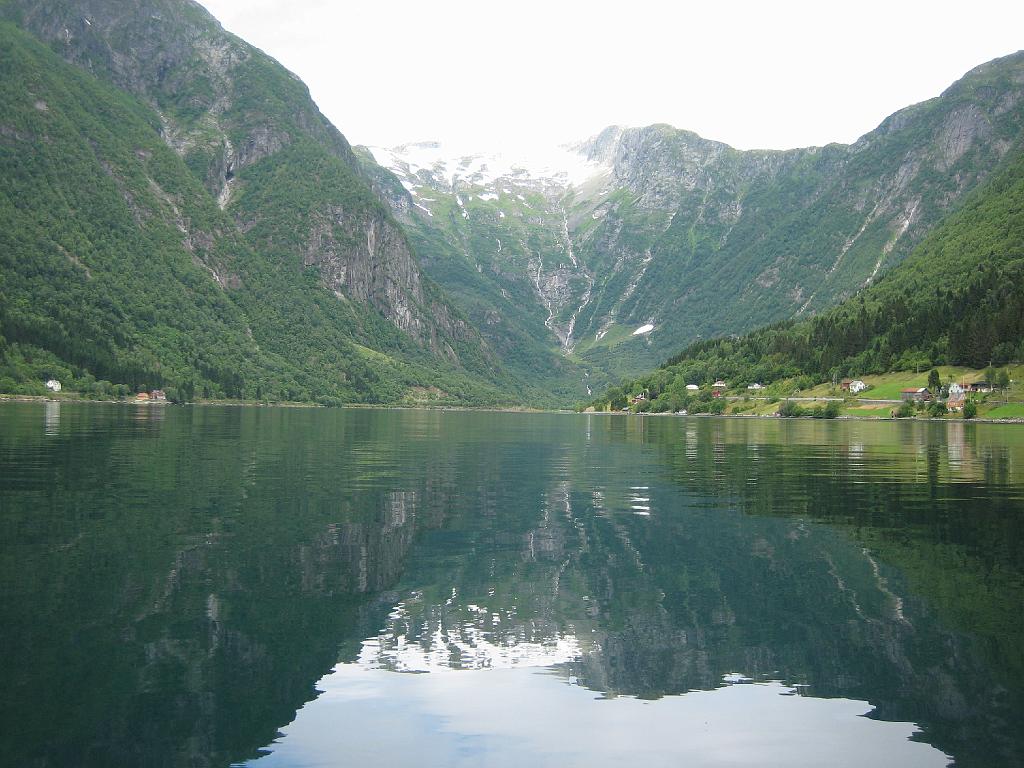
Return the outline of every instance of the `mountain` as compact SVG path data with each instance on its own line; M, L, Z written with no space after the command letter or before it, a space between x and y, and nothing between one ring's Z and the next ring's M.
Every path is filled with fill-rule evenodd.
M189 0L0 0L5 82L0 123L0 238L0 390L32 392L51 376L98 395L138 387L172 387L178 394L349 402L404 402L565 405L654 366L688 342L818 313L881 277L1004 163L1022 136L1024 53L979 66L937 98L898 112L853 145L778 151L741 151L669 126L610 128L591 139L527 163L507 153L467 153L429 144L355 150L319 111L301 81L269 57L225 31L201 6Z
M935 99L900 110L853 144L778 151L742 151L674 127L612 128L572 147L574 173L539 172L524 165L501 168L484 155L433 156L416 145L373 151L378 162L388 166L409 193L405 199L395 191L387 198L417 243L427 274L467 302L467 311L486 338L500 350L503 339L526 338L560 350L571 370L605 381L649 369L692 340L753 329L768 322L814 314L855 293L901 261L971 191L1002 166L1024 129L1024 52L977 67Z
M978 367L1024 359L1024 149L1019 145L1008 153L1006 167L968 196L962 207L929 233L908 258L857 295L813 318L777 323L738 338L722 338L694 343L648 376L612 389L598 400L621 408L630 393L647 389L657 411L683 407L686 384L725 378L734 383L767 382L798 376L811 376L815 381L948 363Z
M385 402L432 399L448 402L518 402L530 388L514 381L460 311L422 273L407 236L372 192L346 139L319 113L304 84L275 61L227 32L198 4L184 0L87 0L83 2L8 0L0 5L3 23L4 100L0 130L4 251L2 331L6 346L0 380L15 388L57 374L88 390L96 378L134 387L168 386L226 396Z
M570 151L556 151L547 156L524 158L502 153L462 153L434 141L393 148L357 148L381 198L391 206L421 255L424 270L452 296L507 366L519 375L539 382L570 403L592 383L595 389L608 384L603 371L573 358L575 311L581 305L594 281L587 267L575 256L566 197L571 185L593 185L610 169Z

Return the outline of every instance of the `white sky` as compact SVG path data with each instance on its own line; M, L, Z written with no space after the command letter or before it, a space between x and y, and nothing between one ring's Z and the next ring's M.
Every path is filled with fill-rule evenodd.
M199 0L231 31L272 55L306 82L319 106L352 143L388 146L431 138L484 150L585 139L611 124L635 126L663 121L742 148L785 148L852 141L904 106L935 96L973 66L1024 47L1024 2L921 0L778 2L659 0L516 0L504 3L473 0Z

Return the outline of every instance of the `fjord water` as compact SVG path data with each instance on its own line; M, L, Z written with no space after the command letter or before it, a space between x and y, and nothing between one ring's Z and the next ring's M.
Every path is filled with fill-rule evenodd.
M840 422L366 410L32 404L0 404L1 762L6 765L286 766L741 765L999 766L1020 764L1024 737L1024 554L1024 428L1004 425Z

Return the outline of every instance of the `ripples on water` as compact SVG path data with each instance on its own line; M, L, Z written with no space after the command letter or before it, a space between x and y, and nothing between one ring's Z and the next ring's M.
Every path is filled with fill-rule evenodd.
M945 765L1018 765L1022 735L1022 429L994 425L659 418L402 411L46 405L0 405L0 532L3 542L4 721L23 724L2 746L12 765L224 765L258 756L258 765L607 765L639 761L649 765Z

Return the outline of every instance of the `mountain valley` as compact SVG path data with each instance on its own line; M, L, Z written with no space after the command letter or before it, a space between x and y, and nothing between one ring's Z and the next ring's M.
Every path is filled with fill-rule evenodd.
M321 113L300 80L268 56L226 31L198 4L184 0L3 1L0 5L5 80L0 137L0 216L4 223L0 275L0 391L40 395L46 379L60 378L85 395L112 396L141 388L168 387L181 399L210 398L366 403L568 406L655 367L692 342L744 333L769 323L813 317L880 280L979 188L1018 158L1024 129L1024 52L983 64L931 100L900 110L855 143L787 150L740 150L670 126L608 127L588 140L538 153L463 151L438 142L355 148Z
M902 110L854 144L781 151L741 151L662 124L637 129L609 128L591 139L563 149L549 167L512 163L496 155L446 153L440 144L370 150L398 179L385 197L419 246L427 273L462 301L475 325L495 347L535 343L539 336L580 369L576 378L583 384L612 381L652 368L690 341L748 331L768 322L812 315L849 297L899 263L973 189L1016 156L1024 125L1024 57L1019 54L976 68L937 99Z

